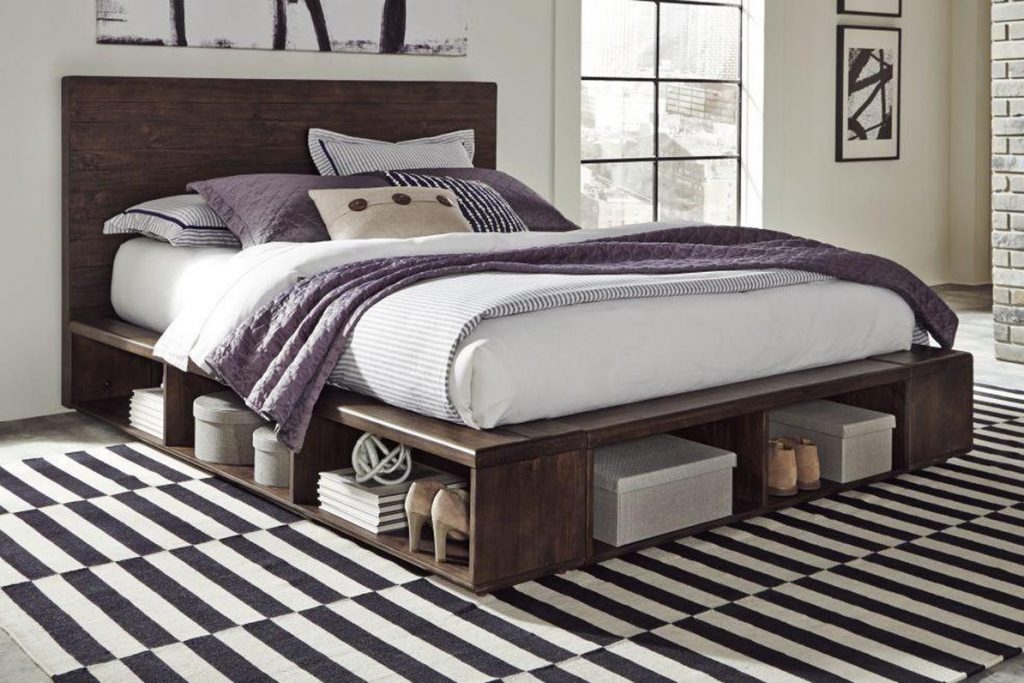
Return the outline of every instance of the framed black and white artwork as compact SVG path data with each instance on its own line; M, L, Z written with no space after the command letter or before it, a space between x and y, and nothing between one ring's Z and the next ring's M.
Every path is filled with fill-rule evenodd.
M901 29L840 25L838 29L836 139L836 161L898 160L900 154L901 31Z
M866 15L875 16L898 17L902 16L902 0L838 0L838 13L845 14Z
M105 44L154 45L159 46L376 53L463 56L467 53L467 0L96 0L97 42Z

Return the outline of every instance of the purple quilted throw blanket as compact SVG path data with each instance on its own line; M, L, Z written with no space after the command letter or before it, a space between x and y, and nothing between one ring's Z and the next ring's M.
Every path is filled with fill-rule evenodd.
M278 439L294 450L300 449L316 402L362 314L387 295L424 280L468 273L493 272L578 274L668 274L751 269L793 269L822 274L857 283L886 288L901 296L912 308L920 322L944 348L952 347L959 321L954 313L929 287L902 266L880 257L859 253L773 231L730 227L702 226L667 229L600 240L494 253L427 255L374 259L327 270L296 285L260 310L219 345L206 361L255 411L278 424Z

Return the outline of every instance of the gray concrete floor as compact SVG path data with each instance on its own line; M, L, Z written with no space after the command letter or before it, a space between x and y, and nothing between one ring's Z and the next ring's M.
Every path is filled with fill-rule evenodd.
M71 413L0 424L0 464L27 458L58 454L71 450L122 443L125 437L119 432L83 415ZM1024 366L1004 363L995 359L993 348L993 326L991 312L991 288L946 285L936 288L959 314L961 322L956 348L975 354L975 381L1007 387L1024 389ZM50 680L4 632L0 632L0 679L28 683ZM1024 681L1024 657L1018 657L973 678L973 682L1004 683Z

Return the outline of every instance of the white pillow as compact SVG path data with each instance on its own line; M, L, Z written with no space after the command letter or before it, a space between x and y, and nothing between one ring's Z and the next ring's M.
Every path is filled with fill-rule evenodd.
M432 168L472 168L475 151L475 134L473 130L462 130L431 137L394 143L350 136L321 129L309 129L308 145L316 167L322 176L341 176L378 171Z
M199 194L189 194L169 197L142 203L134 206L106 221L103 230L103 234L137 234L167 242L173 246L188 247L223 247L240 248L241 244L214 209Z

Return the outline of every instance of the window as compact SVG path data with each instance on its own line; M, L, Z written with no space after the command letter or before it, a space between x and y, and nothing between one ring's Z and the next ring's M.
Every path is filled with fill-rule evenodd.
M742 0L583 0L582 37L582 220L584 227L607 227L654 220L692 220L720 224L736 224L739 220L740 182Z

